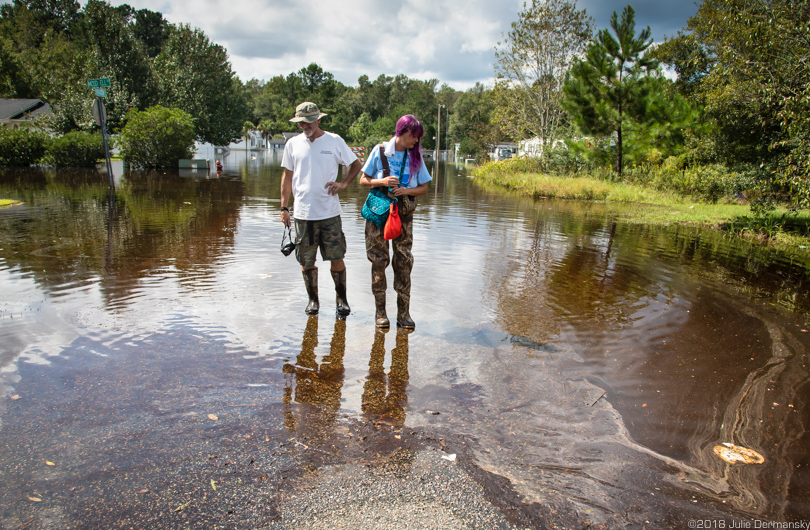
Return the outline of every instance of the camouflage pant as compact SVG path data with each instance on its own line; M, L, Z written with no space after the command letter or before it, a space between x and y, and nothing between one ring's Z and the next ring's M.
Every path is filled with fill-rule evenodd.
M414 261L411 251L413 243L413 222L412 213L405 215L400 214L402 225L402 234L391 241L393 249L393 260L389 256L389 241L384 239L384 229L376 226L370 222L366 221L365 236L367 256L372 266L372 293L376 296L384 296L387 286L385 270L391 261L393 261L394 278L394 289L398 296L398 302L406 306L410 305L411 273Z
M347 250L345 236L342 230L342 224L340 215L332 218L315 221L310 221L295 219L295 255L297 260L305 270L315 267L316 254L319 249L323 261L334 261L343 259Z

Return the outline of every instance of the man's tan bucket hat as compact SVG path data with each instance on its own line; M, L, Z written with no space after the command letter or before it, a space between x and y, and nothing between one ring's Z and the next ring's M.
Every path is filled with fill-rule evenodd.
M320 112L316 104L309 102L304 102L296 107L295 117L289 120L292 122L303 122L312 123L327 115L327 114Z

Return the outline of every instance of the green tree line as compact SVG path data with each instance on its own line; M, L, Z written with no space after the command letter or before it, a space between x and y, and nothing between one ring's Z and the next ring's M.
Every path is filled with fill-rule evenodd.
M226 144L240 137L242 124L247 113L247 100L241 83L232 70L225 48L213 43L198 29L168 23L161 14L144 9L137 10L125 4L115 7L102 0L88 0L83 9L77 0L15 0L0 6L0 98L39 98L49 103L54 113L49 128L58 133L96 129L90 105L95 96L87 84L88 79L109 78L111 83L105 101L110 129L115 132L124 125L126 115L132 109L145 109L157 105L183 110L194 117L196 139L217 144Z
M610 27L592 33L593 22L584 10L576 10L574 0L534 0L526 5L498 48L492 120L512 140L540 139L546 170L563 173L584 169L592 173L606 172L622 180L664 165L668 171L705 167L704 175L722 173L726 192L747 197L755 210L768 210L778 203L800 209L810 208L810 68L807 61L810 50L810 2L806 0L703 0L685 28L658 46L653 43L649 28L636 28L635 11L630 4L611 18ZM666 76L664 66L677 75Z
M0 97L43 98L55 109L54 130L94 130L87 78L110 77L107 105L111 129L121 130L131 109L145 110L156 105L182 110L193 118L196 139L221 145L240 138L252 126L266 137L297 130L289 121L301 100L315 101L326 114L324 127L345 137L351 144L370 146L391 136L398 116L413 113L425 123L424 147L434 149L440 113L442 146L461 144L460 156L485 160L487 151L498 141L537 139L549 170L602 172L628 179L640 168L713 168L705 173L735 175L727 189L747 195L758 208L787 203L796 208L810 208L810 68L806 59L810 50L810 0L703 0L685 28L662 44L654 45L648 28L637 28L632 5L613 15L609 27L599 29L574 0L530 0L496 48L495 84L459 91L435 79L419 80L400 75L361 76L354 87L345 85L315 63L285 75L242 82L233 72L225 49L211 42L199 29L168 23L160 13L89 0L83 9L77 0L15 0L0 7Z

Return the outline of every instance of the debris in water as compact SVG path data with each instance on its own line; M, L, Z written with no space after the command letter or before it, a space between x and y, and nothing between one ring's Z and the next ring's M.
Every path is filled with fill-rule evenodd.
M714 453L725 461L733 464L737 463L756 464L761 464L765 461L764 457L754 450L728 443L724 443L714 447Z

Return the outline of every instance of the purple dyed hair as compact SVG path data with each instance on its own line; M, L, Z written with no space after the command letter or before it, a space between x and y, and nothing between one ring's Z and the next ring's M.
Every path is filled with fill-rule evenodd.
M407 132L419 139L414 147L408 151L409 159L409 174L415 176L418 172L421 166L422 161L421 148L421 139L424 134L424 129L422 123L414 116L409 114L401 117L397 122L395 132L396 136L400 136Z

